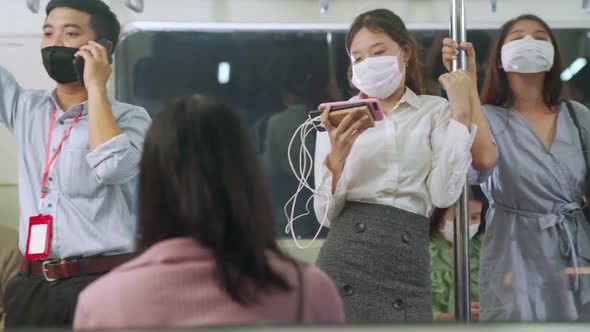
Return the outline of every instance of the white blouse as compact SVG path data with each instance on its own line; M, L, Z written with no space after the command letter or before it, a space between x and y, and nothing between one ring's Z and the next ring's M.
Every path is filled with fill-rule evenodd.
M376 122L376 126L367 130L358 137L353 146L333 195L332 192L332 173L325 164L326 157L331 150L331 143L327 132L318 133L316 141L315 162L315 179L317 194L314 200L315 215L321 223L327 212L327 219L323 222L326 227L339 216L347 201L353 201L386 205L429 217L434 206L444 208L450 206L458 200L472 160L470 150L478 128L472 123L471 134L467 127L452 118L450 107L447 100L439 97L426 95L418 96L407 87L405 94L383 121Z

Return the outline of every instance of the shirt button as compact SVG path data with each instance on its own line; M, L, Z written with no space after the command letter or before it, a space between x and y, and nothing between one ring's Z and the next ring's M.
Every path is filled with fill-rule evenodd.
M350 285L347 284L342 287L342 291L345 296L351 296L353 293L353 289L351 285Z
M49 181L53 181L53 178L51 177L48 178Z
M397 310L403 310L404 308L404 304L403 300L399 299L397 299L392 303L394 308Z
M52 206L52 204L50 202L48 205L48 208L51 208Z
M365 226L363 223L356 223L355 225L355 229L357 233L361 233L364 232L366 227Z
M409 243L411 239L411 235L407 233L402 236L402 241L405 243Z
M64 125L64 121L62 120L60 120L59 123L60 125Z

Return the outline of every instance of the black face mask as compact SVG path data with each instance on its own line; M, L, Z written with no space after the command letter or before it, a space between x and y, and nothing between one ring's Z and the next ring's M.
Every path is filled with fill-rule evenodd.
M75 54L80 50L77 48L73 48L61 46L52 46L41 49L43 62L45 68L50 77L57 82L63 84L76 82L78 79L73 62L75 58Z

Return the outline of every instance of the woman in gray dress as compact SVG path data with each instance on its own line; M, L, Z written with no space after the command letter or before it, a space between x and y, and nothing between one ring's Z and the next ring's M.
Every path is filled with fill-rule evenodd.
M491 202L487 218L490 223L487 227L480 262L480 321L507 320L513 321L546 320L553 321L587 319L590 298L590 277L587 269L590 265L590 227L582 212L583 196L589 187L584 178L587 172L578 131L569 113L567 104L560 100L562 85L559 75L562 71L560 53L554 34L545 22L536 16L523 15L506 23L501 29L489 60L482 96L482 103L499 152L498 164L484 172L473 173L474 179L479 181ZM571 102L572 110L577 115L584 137L589 138L590 115L587 109L579 103ZM447 65L453 58L458 45L451 40L444 40L443 59ZM462 47L468 51L469 63L475 63L473 49ZM468 71L475 73L474 65Z
M356 98L372 97L379 99L386 116L372 128L365 130L360 129L367 119L360 113L351 113L336 127L329 122L327 109L321 117L327 132L317 134L315 158L316 197L314 207L318 221L331 228L316 262L336 283L343 297L346 319L350 322L385 321L432 321L432 301L429 266L429 217L434 207L448 207L457 201L471 161L470 149L486 139L475 138L488 132L487 143L493 147L487 126L475 128L472 124L473 107L481 108L474 82L463 71L442 75L440 80L449 97L449 101L439 97L422 95L421 71L415 42L400 18L389 10L381 9L362 14L354 21L346 38L346 48L351 60L351 82L360 92Z

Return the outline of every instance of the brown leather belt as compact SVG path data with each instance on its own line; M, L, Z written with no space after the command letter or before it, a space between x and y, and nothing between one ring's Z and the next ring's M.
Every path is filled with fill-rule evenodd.
M58 260L24 260L20 266L20 272L30 275L34 275L43 277L48 281L53 281L86 275L105 273L130 260L136 255L134 254L121 254L110 256L100 256L77 258Z

